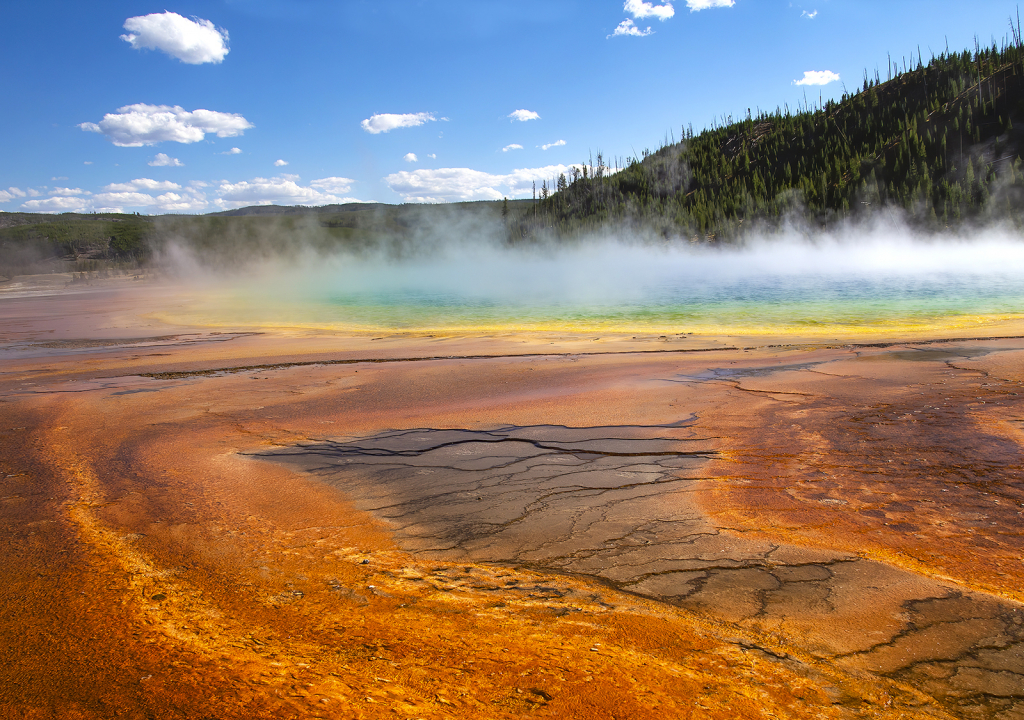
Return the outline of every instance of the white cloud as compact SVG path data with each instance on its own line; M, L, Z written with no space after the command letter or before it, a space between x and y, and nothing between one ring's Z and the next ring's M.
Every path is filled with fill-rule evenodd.
M312 181L310 184L311 187L317 188L329 193L345 194L351 191L351 186L356 182L352 179L340 177L328 177Z
M535 168L516 169L505 175L492 174L467 168L420 169L412 171L403 171L386 176L383 181L407 202L451 202L477 200L499 200L505 197L532 195L534 182L540 185L544 180L552 184L560 173L568 173L571 167L559 164Z
M289 165L288 161L282 160L284 159L279 159L274 162L274 166L277 167L281 167Z
M27 211L55 213L64 212L72 212L82 210L88 206L89 200L83 197L71 196L57 196L49 198L36 200L28 200L20 206Z
M97 194L93 199L94 202L116 204L122 206L135 207L148 206L154 203L155 199L151 194L144 193L127 190L115 191Z
M172 12L166 12L128 18L122 27L130 33L119 37L136 49L148 49L159 50L188 64L220 63L229 52L227 31L216 27L208 20L197 18L190 20Z
M54 187L50 191L50 195L62 196L66 196L89 195L90 193L79 188Z
M164 153L157 153L153 159L147 164L150 166L165 167L163 166L178 167L184 166L183 164L179 159L170 157Z
M242 154L241 148L234 147L229 150L225 151L219 154L226 155L233 155Z
M818 11L814 10L813 12L802 11L801 17L805 17L809 19L814 19L818 15Z
M93 161L84 161L83 165L92 165L93 163Z
M514 121L527 122L525 121L540 119L540 117L538 113L524 109L519 109L514 111L507 116Z
M216 202L221 207L240 207L259 204L322 205L356 201L336 196L334 192L345 192L352 181L342 178L326 178L314 181L307 188L296 183L298 176L288 175L268 179L258 177L252 180L235 183L222 182L216 189L220 197Z
M51 181L65 181L69 179L68 177L64 176L58 176L60 177L54 176L56 177L51 177Z
M691 12L695 12L707 9L721 7L733 7L735 3L734 0L687 0L687 5Z
M826 71L805 71L803 79L793 81L795 85L816 86L826 85L840 80L840 76L834 72L825 70Z
M419 126L436 119L432 113L415 113L413 114L375 114L361 122L361 127L367 132L372 134L387 133L394 129Z
M42 193L41 192L37 190L32 188L28 188L26 192L28 196L33 197L38 197L42 195Z
M433 153L429 154L426 156L431 159L436 159L437 155Z
M543 145L540 147L545 151L552 147L565 146L567 142L561 139L555 142Z
M611 35L606 36L606 39L616 36L627 36L644 37L653 33L652 29L648 26L645 30L641 30L633 24L633 20L627 18L619 24Z
M7 202L16 198L26 197L26 193L16 187L11 186L6 190L0 190L0 202Z
M111 185L106 188L109 192L98 194L93 198L93 203L121 207L140 208L149 213L190 212L200 211L208 208L209 203L204 194L196 190L190 189L180 192L168 192L155 196L151 194L123 188L130 188L131 183L118 185Z
M139 178L126 183L117 183L108 185L103 188L107 192L127 192L141 190L157 191L178 190L181 186L175 183L168 181L158 181L146 178Z
M221 138L238 136L254 125L240 115L200 109L190 112L179 106L153 105L139 103L122 107L115 113L107 113L99 124L88 122L78 125L82 130L104 134L114 145L124 147L136 147L170 141L188 144L203 140L207 133L214 133Z
M515 143L506 146L502 148L502 152L507 152L510 150L523 149L522 145Z
M410 152L406 154L403 158L404 161L412 163L418 162L418 159L415 153Z
M652 3L641 0L626 0L623 9L637 19L641 19L649 17L655 17L661 21L664 21L674 16L675 12L671 2L666 2L662 5L655 5Z

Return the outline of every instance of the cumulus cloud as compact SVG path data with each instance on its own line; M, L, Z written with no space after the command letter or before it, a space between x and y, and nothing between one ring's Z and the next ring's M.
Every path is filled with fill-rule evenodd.
M99 123L84 122L79 125L82 130L104 134L115 146L136 147L170 141L187 144L202 141L208 132L222 138L238 136L254 125L239 114L225 113L201 109L189 112L179 106L153 105L139 103L119 108L116 113L107 113Z
M733 7L735 3L734 0L687 0L687 5L691 12L695 12L711 8L726 7Z
M519 109L514 111L507 116L514 121L527 122L525 121L540 119L540 117L538 113L524 109Z
M801 17L805 17L809 19L814 19L818 15L818 11L814 10L813 12L807 12L806 10L801 12Z
M73 212L85 209L89 203L89 199L78 196L55 196L49 198L32 200L28 200L21 205L21 208L33 212L55 213L64 212Z
M429 154L426 156L431 159L436 159L437 155L433 153Z
M404 161L412 163L419 161L415 153L410 152L403 157Z
M618 25L612 34L605 37L610 38L616 36L627 36L644 37L653 33L652 29L648 27L644 30L642 30L634 24L633 20L627 18Z
M645 2L642 0L627 0L624 4L624 10L632 15L637 19L641 19L649 17L655 17L661 21L664 21L674 16L675 12L673 7L669 1L662 5L655 5L650 2Z
M274 166L279 167L287 166L289 162L282 159L279 159L274 162Z
M478 200L499 200L505 197L525 196L533 193L533 183L541 184L545 180L552 184L560 173L568 173L572 166L558 164L535 168L516 169L507 174L492 174L467 168L420 169L412 171L403 171L386 176L383 181L407 202L452 202Z
M522 145L515 143L506 146L502 148L502 152L507 152L510 150L523 149Z
M18 188L13 186L5 190L0 190L0 203L9 201L18 198L25 197L26 193Z
M793 81L795 85L814 86L820 86L829 84L840 80L840 76L834 72L825 70L826 71L805 71L802 79Z
M437 119L433 114L422 112L410 114L375 114L361 122L361 127L367 132L372 134L387 133L394 129L419 126Z
M220 198L215 202L222 207L241 207L249 205L287 204L292 205L323 205L344 202L352 200L339 197L334 193L347 191L353 181L343 178L326 178L314 181L308 186L299 185L296 181L299 177L293 174L270 178L256 178L251 181L244 181L237 183L222 182L217 189Z
M545 151L552 147L565 146L567 142L561 139L555 142L543 145L540 147Z
M184 165L179 159L170 157L164 153L157 153L153 159L147 164L150 166L165 167L163 166L174 167L180 167Z
M219 154L226 155L236 155L242 153L241 148L234 147L230 149Z
M107 192L128 192L142 190L156 191L177 190L182 186L169 181L158 181L146 178L140 178L124 183L116 183L105 186L104 189Z
M352 179L340 177L329 177L311 181L310 186L329 193L344 194L350 192L351 188L355 181Z
M122 27L130 33L119 36L135 49L145 49L159 50L188 64L220 63L229 51L227 30L215 27L209 20L194 18L190 20L175 13L166 12L128 18Z
M79 188L54 187L49 191L51 195L68 196L89 195L90 193Z
M208 208L209 202L204 194L194 189L189 189L178 192L167 192L157 195L130 189L132 183L107 186L108 192L97 194L93 199L94 205L139 208L151 213L197 212Z

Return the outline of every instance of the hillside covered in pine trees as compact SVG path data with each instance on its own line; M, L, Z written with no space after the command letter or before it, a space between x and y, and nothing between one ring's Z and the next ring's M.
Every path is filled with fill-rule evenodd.
M918 56L915 67L891 68L883 79L865 74L862 89L812 110L763 112L701 132L685 131L682 141L632 159L616 173L600 158L568 177L553 178L550 196L543 187L539 203L508 218L509 240L515 243L547 236L572 237L610 227L652 231L667 237L727 241L751 227L774 227L793 214L818 227L882 210L902 209L913 223L937 230L976 220L1004 219L1019 227L1024 223L1024 50L1017 27L1009 44L959 53L946 52L925 64Z

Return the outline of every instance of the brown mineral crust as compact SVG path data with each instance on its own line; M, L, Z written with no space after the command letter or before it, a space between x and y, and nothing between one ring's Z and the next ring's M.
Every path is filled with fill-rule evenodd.
M180 406L190 389L138 395L37 396L2 406L5 431L5 462L34 493L5 504L5 543L32 545L4 567L3 680L5 713L69 717L160 716L276 717L389 716L395 711L416 717L514 717L524 712L549 717L795 717L827 715L841 686L865 695L852 677L834 677L826 687L725 641L715 627L579 581L484 566L422 563L394 549L378 525L327 489L272 465L225 454L225 448L284 439L259 437L221 410L193 415ZM867 693L874 713L906 695L884 685ZM233 403L246 404L237 387L222 391ZM219 393L204 387L204 401L216 403Z
M972 368L986 362L1007 366L1003 354L1019 360L1016 344L989 342L980 347L954 344L940 351L910 347L900 350L857 350L824 365L728 381L740 392L750 396L742 414L718 413L708 423L729 439L730 451L710 466L709 473L717 479L706 484L704 507L718 524L787 541L863 553L895 565L1017 600L1024 599L1018 580L1024 567L1024 533L1021 522L1024 505L1024 459L1019 422L1024 405L1020 379L987 376ZM985 360L967 360L973 354Z

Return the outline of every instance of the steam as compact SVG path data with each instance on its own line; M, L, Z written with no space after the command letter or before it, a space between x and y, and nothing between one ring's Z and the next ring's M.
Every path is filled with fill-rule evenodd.
M794 228L769 236L752 237L738 246L719 247L612 234L572 243L510 248L492 227L458 222L420 229L415 237L371 247L323 250L314 243L288 243L288 252L254 257L230 270L215 270L184 245L168 244L162 260L194 285L217 292L234 311L244 307L247 321L255 323L415 328L496 326L537 327L561 323L578 327L619 325L621 330L681 326L835 324L850 326L923 322L963 315L1013 315L1024 312L1024 240L1008 229L993 227L958 236L920 236L890 220L811 234Z

